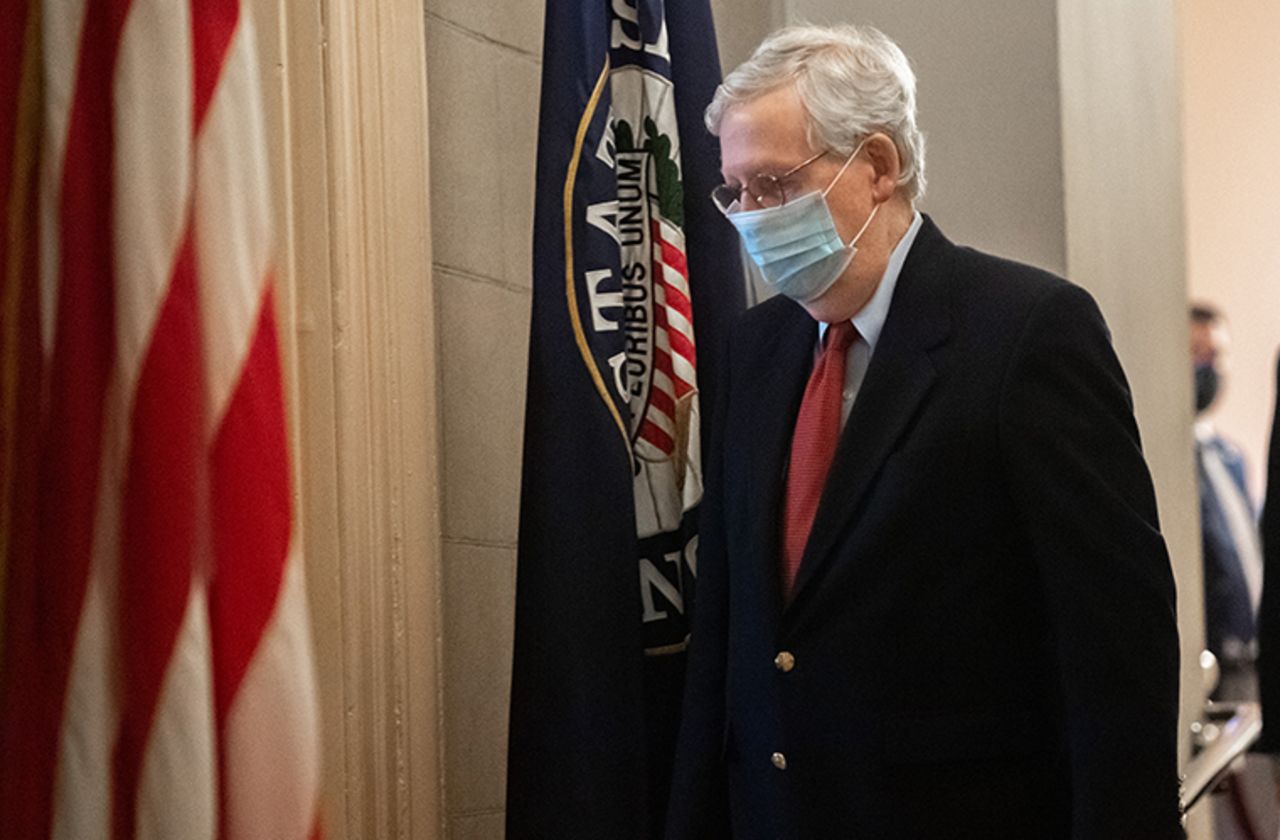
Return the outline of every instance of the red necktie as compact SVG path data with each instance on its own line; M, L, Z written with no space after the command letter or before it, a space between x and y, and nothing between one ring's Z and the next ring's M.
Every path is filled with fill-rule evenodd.
M811 374L802 400L793 435L787 478L785 512L783 521L782 580L784 597L789 600L840 436L843 393L847 352L859 335L850 321L829 324L825 336L825 347Z

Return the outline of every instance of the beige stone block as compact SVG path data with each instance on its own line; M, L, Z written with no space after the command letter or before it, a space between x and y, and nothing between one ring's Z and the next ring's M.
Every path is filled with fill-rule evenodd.
M430 143L432 236L436 262L516 285L530 286L539 81L539 64L532 58L429 18L427 34L428 96Z
M443 480L443 533L448 538L514 543L517 536L518 511L531 296L522 290L506 288L439 269L435 271L439 320Z
M754 0L745 3L740 0L711 0L713 18L716 28L718 48L722 65L726 73L747 59L767 34L784 25L783 3L766 0Z
M447 813L454 814L500 809L505 805L506 752L511 673L515 591L516 549L469 545L447 542L444 549L443 599L444 605L444 698Z
M545 0L431 0L426 0L425 6L428 13L523 52L540 55L542 46Z
M453 818L449 821L449 840L503 840L505 833L505 817L503 813L488 813L482 814L461 816Z

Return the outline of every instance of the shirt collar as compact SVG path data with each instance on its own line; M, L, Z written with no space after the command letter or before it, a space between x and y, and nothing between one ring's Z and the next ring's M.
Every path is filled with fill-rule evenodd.
M859 335L873 352L883 328L901 270L912 245L922 225L922 215L914 210L912 222L893 250L879 284L871 299L853 316L851 320ZM828 324L819 322L819 342L824 337Z

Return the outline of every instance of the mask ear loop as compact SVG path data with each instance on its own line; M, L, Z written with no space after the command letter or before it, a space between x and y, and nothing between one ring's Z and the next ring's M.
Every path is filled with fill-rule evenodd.
M833 180L822 193L824 202L828 193L836 184L870 138L864 139L847 159ZM844 247L849 248L855 245L874 219L881 203L876 203L866 221L849 243Z
M864 138L864 139L847 159L835 177L827 187L822 192L822 196L825 198L831 190L840 179L846 170L870 138Z
M876 203L866 221L853 238L846 246L846 248L853 248L874 219L882 203Z

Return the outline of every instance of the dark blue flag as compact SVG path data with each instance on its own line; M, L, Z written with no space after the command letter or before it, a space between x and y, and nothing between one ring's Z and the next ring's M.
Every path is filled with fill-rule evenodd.
M707 197L719 178L718 147L701 120L721 76L708 0L548 0L546 15L534 234L534 290L525 432L507 802L507 838L607 839L659 838L668 791L696 578L697 514L701 493L702 411L712 405L717 352L729 324L745 306L737 237Z

